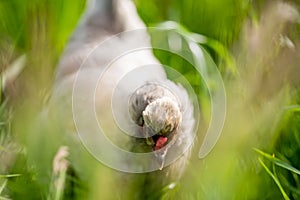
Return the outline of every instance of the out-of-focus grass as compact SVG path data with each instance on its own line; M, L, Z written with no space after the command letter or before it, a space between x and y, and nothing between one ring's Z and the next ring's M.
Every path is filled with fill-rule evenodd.
M246 17L248 8L250 4L246 1L233 1L235 0L216 1L202 0L198 1L194 0L188 1L182 1L178 0L172 1L157 1L159 0L152 1L141 0L137 1L137 6L141 11L141 17L145 20L147 24L156 23L165 20L172 20L177 21L185 25L190 31L200 33L211 38L216 39L227 46L233 43L234 41L239 35L244 18Z
M228 95L228 114L223 134L214 151L201 161L197 156L203 135L200 135L186 175L175 189L179 194L170 193L168 188L162 189L164 199L275 199L282 198L282 194L291 199L300 199L299 176L290 166L300 169L300 123L299 106L288 107L300 104L300 92L286 79L281 87L272 82L279 82L280 70L276 76L264 68L272 66L276 63L283 63L286 68L294 63L283 61L295 59L290 52L282 52L279 47L274 56L267 53L275 48L267 48L268 43L261 39L260 53L249 47L249 39L255 32L242 33L247 23L254 24L253 30L258 27L264 9L265 1L225 0L154 1L144 0L135 0L139 13L148 26L167 20L175 20L187 28L180 27L184 34L205 40L197 41L211 54L221 71L225 81ZM77 156L85 159L83 163L70 163L76 167L72 177L80 177L80 182L73 181L71 176L66 178L65 198L75 199L90 198L96 199L100 195L109 198L115 197L115 186L110 179L112 172L98 163L89 154L80 152L80 143L68 144L68 138L61 136L64 129L54 123L49 125L46 118L37 122L51 88L55 67L66 43L84 8L85 0L35 0L31 1L15 0L2 0L0 4L0 46L1 70L9 67L12 62L22 54L26 54L27 60L24 71L16 82L7 93L9 102L15 102L9 107L3 104L0 110L0 155L6 148L3 141L7 141L6 136L10 135L9 140L17 141L19 154L11 169L0 175L0 197L10 197L14 199L38 199L55 196L56 191L51 189L53 185L52 160L60 145L65 144L79 148L70 153L70 160L75 160ZM206 132L210 109L209 97L205 84L192 67L182 59L165 52L155 52L163 63L173 67L187 78L197 93L200 100L201 114L204 120L199 133ZM299 40L299 24L288 35L296 45ZM262 155L257 154L252 148L261 149ZM267 80L271 77L271 84L266 88ZM7 161L0 160L0 168ZM266 32L266 38L271 37L271 33ZM12 132L9 124L13 121ZM16 177L9 177L15 174L21 174ZM13 110L9 115L4 113ZM98 165L96 169L89 167ZM269 156L274 153L275 158ZM270 63L268 57L272 59ZM262 166L259 159L263 162Z

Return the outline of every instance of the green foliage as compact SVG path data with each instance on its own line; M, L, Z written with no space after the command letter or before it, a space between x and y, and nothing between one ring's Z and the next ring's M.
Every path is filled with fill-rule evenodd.
M279 198L290 199L300 199L300 155L300 92L292 81L286 80L281 88L273 96L269 96L268 92L278 88L272 86L263 91L263 85L256 84L261 80L254 77L261 75L264 81L271 73L259 69L280 61L265 52L252 51L242 29L250 24L257 28L264 9L265 1L227 0L150 0L135 0L140 15L148 26L158 26L165 30L166 35L153 35L153 43L169 37L169 30L175 30L184 39L190 38L205 53L204 60L213 59L223 76L228 96L228 117L224 128L224 132L215 148L207 158L200 160L197 156L199 147L209 124L211 108L209 88L213 88L213 81L205 83L192 65L182 58L171 53L156 49L154 53L162 63L180 72L189 82L195 91L200 102L201 114L199 137L195 144L195 150L191 159L187 174L179 184L175 185L170 184L153 196L165 199L271 199ZM113 172L95 161L91 156L80 151L81 143L68 143L68 138L60 136L64 128L58 122L47 126L47 119L37 120L46 95L50 93L55 67L64 48L84 9L85 0L1 0L0 5L0 70L7 68L21 55L26 54L28 61L21 77L21 96L17 96L17 104L7 105L1 95L0 118L0 156L8 152L17 157L10 168L0 173L0 199L44 199L48 198L63 199L97 199L99 195L105 199L113 198L131 199L135 193L122 194L122 188L118 188L111 178ZM53 189L54 181L52 171L53 157L60 146L66 144L72 147L70 160L74 161L74 171L70 172L71 176L63 172L59 178L66 186L64 191ZM299 42L299 25L289 33ZM282 53L286 59L292 59L288 53ZM273 61L265 64L265 57ZM76 163L77 157L82 158L81 162ZM134 191L139 186L132 185ZM98 166L96 170L90 166ZM300 3L295 1L296 6ZM180 50L191 50L187 48Z
M250 2L240 0L239 1L229 0L217 0L213 1L207 0L197 0L183 1L179 0L169 1L170 0L162 1L156 0L152 1L142 0L137 0L137 6L140 11L141 17L145 20L148 25L159 22L169 20L173 20L185 25L190 31L199 33L208 37L216 39L227 46L233 43L234 41L239 35L244 18L245 20Z

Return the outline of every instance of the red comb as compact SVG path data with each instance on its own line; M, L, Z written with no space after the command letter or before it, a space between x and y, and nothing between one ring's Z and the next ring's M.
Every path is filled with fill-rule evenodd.
M157 141L156 140L155 150L157 150L163 147L167 141L167 137L159 137Z

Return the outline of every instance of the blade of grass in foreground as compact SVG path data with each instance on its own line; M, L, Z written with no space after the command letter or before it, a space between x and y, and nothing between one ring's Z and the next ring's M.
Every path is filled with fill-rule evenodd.
M4 197L0 196L0 200L11 200L11 199Z
M0 187L0 200L9 200L11 199L1 196L1 195L5 188L7 184L7 178L6 181L5 179L3 183Z
M277 158L258 149L253 149L261 155L269 160L278 166L279 166L290 171L295 173L299 175L300 175L300 170L299 170L285 162L284 162L281 160Z
M300 112L300 105L293 105L285 107L286 110L293 112Z
M279 180L270 170L259 157L259 161L262 166L266 171L272 178L280 190L285 200L290 200L290 199L286 193L281 185Z
M7 183L7 178L0 187L0 196L5 187Z
M9 178L21 176L23 174L13 174L1 175L0 173L0 178Z
M200 34L189 31L187 28L180 24L174 21L167 21L157 25L157 27L166 30L175 30L183 36L187 38L190 38L192 41L202 45L206 45L212 49L225 61L226 65L230 70L233 74L237 74L237 70L235 61L232 56L224 45L218 41Z

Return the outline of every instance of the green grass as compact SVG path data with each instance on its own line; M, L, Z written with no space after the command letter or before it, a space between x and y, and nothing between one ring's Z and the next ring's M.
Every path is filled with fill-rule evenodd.
M148 26L158 25L168 31L167 22L174 21L173 25L183 38L190 38L209 54L221 72L227 93L227 118L221 138L211 153L203 159L198 158L198 152L209 124L211 113L211 105L208 88L213 86L213 81L207 85L191 65L181 58L169 52L155 50L155 54L162 63L172 67L184 75L195 91L200 102L201 117L199 133L187 172L178 185L161 189L160 194L162 199L300 199L300 121L299 56L294 54L299 51L299 23L287 28L288 33L283 33L296 45L294 50L279 46L269 41L275 31L266 30L266 26L259 26L266 9L265 1L223 0L191 0L183 1L135 0L140 15ZM69 140L68 136L61 136L65 127L61 126L58 119L49 125L46 120L39 117L49 98L58 60L84 8L85 0L35 0L31 1L17 0L2 0L0 4L0 68L2 77L4 69L9 69L14 61L21 56L26 55L25 67L14 84L7 88L3 98L1 91L0 123L0 199L84 199L96 199L100 196L104 199L131 199L134 193L123 194L122 188L118 188L112 180L114 171L100 164L87 153L80 144ZM64 185L63 189L55 187L55 177L52 171L52 163L54 156L61 145L73 147L68 158L74 171L62 172L58 175L58 179ZM255 30L263 30L257 40L259 44L252 44L250 38L255 34ZM153 42L160 37L153 35ZM295 5L300 6L299 1L293 1ZM77 157L82 158L81 162L76 162ZM293 72L285 75L289 68ZM4 167L11 162L10 168ZM271 20L267 24L276 23ZM249 31L243 31L246 26Z

